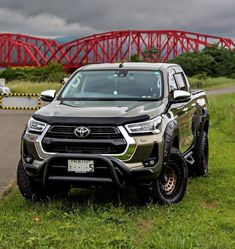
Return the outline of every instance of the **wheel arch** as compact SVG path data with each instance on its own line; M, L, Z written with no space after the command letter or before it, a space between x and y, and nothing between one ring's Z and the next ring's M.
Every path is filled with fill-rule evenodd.
M164 153L163 158L164 163L163 167L166 165L169 159L170 152L172 148L173 147L177 147L175 148L179 149L179 131L178 124L176 120L171 120L167 125L165 130L164 137Z
M204 130L207 134L209 131L209 113L208 109L204 108L206 109L203 109L202 115L199 127L198 135L201 136L201 135Z
M172 142L172 147L179 149L180 145L179 140L179 135L177 134L173 137Z
M207 119L204 124L203 127L203 129L201 129L207 133L208 133L209 129L209 120Z

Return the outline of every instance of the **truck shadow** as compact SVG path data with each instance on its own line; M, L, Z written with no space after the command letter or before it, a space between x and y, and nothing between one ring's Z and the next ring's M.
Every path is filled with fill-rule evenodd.
M119 190L113 188L91 189L71 189L67 197L59 197L54 200L59 199L67 205L71 205L88 206L92 205L99 206L104 206L108 204L110 204L113 206L122 206L126 207L135 206L140 206L144 205L140 202L136 192L136 189L133 187L129 187L121 191L117 191Z

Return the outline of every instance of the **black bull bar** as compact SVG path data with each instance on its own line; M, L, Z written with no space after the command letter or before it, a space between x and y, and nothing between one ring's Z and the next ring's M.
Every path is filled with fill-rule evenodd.
M146 178L151 179L156 177L154 170L150 168L132 169L128 167L121 161L113 157L109 156L98 155L92 154L67 154L60 153L62 154L56 154L45 160L40 170L44 169L43 174L43 184L45 187L48 181L65 181L70 182L98 184L107 183L111 183L115 186L122 189L124 188L126 182L138 179L139 178ZM57 175L51 176L49 171L55 161L62 160L95 160L93 161L99 160L103 163L109 172L108 177L98 177L94 174L93 176L89 176L85 173L75 175L71 176L69 175L55 176ZM122 173L123 177L121 180L118 175L118 171Z

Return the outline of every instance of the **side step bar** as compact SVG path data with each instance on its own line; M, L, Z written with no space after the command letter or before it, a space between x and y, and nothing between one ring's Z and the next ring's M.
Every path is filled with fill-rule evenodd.
M195 162L195 161L192 155L193 155L193 152L192 151L190 152L184 156L184 157L186 161L189 165L193 165Z

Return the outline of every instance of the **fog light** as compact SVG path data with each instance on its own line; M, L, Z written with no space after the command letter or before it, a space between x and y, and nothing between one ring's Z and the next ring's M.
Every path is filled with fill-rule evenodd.
M143 160L143 165L146 167L151 167L155 166L157 162L156 158L150 158L148 159L144 161Z
M26 157L25 155L25 162L29 164L32 164L34 160L34 159L31 155L27 155Z

